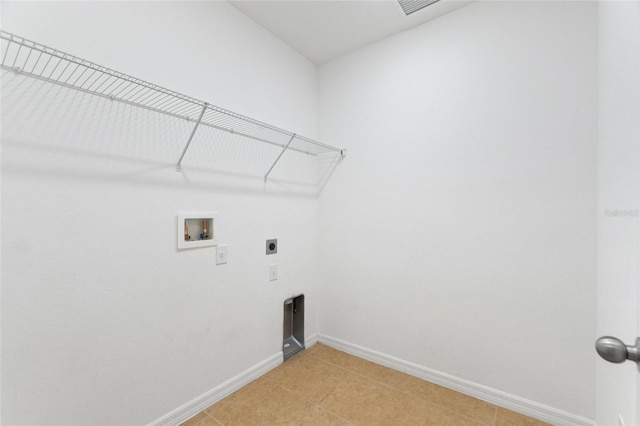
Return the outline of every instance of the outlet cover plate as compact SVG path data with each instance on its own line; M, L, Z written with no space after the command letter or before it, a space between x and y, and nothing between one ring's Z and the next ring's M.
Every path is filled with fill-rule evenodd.
M277 253L277 239L268 239L270 240L266 240L266 254L268 255Z

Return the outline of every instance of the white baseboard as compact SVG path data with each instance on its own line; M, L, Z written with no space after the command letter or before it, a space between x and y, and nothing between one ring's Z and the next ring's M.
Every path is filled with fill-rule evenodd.
M477 398L507 409L556 425L596 426L596 423L592 420L569 413L485 386L444 373L357 345L328 336L317 333L305 338L305 347L310 347L319 342L343 351L402 372L415 376ZM153 422L149 426L177 425L195 415L229 395L238 389L256 379L283 362L283 352L278 352L267 359L255 365L238 375Z
M312 346L318 342L319 334L317 333L314 334L306 338L305 339L305 348L308 348Z
M278 352L267 359L255 365L238 375L228 380L220 385L158 419L149 424L149 426L169 426L178 425L229 395L279 365L283 362L283 352ZM313 344L318 339L316 334Z
M388 367L440 385L474 397L504 408L556 425L596 426L593 420L566 412L485 386L394 357L386 354L328 336L319 333L318 341L323 344Z

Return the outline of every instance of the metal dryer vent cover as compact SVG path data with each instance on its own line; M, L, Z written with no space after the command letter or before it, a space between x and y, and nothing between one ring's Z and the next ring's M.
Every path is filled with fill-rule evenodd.
M407 16L414 12L419 10L439 1L440 0L397 0Z

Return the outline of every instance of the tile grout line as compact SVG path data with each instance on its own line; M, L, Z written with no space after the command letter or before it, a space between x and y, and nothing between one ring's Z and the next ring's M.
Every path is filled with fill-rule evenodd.
M306 399L304 396L293 390L289 389L282 385L276 382L272 382L277 386L291 393L297 397L312 404L311 409L317 407L322 410L327 412L336 417L344 421L349 425L353 425L354 424L342 417L323 407L319 403L315 403ZM305 416L309 411L300 414L300 416L292 420L292 422L299 420ZM323 400L337 388L338 384L335 388L326 395L321 401Z
M224 426L224 424L216 418L205 411L201 411L203 412L209 417L211 418L217 423L222 426Z
M321 409L342 420L349 425L355 425L355 424L339 415L321 406L319 406Z
M344 421L349 425L355 425L355 424L330 410L326 408L321 405L321 402L328 398L332 393L334 393L341 384L346 382L349 378L353 376L354 374L353 372L349 372L351 373L347 376L339 383L319 402L318 405L320 408L338 418Z
M379 381L374 378L367 376L365 376L355 371L352 375L356 375L364 379L369 380L375 383L404 394L416 400L422 401L427 403L435 407L442 409L446 411L460 416L479 424L483 424L482 422L457 411L451 409L445 406L436 403L430 400L419 395L416 395L412 392L403 390L390 384ZM491 423L486 426L495 426L495 422L497 409L494 407L494 412L492 418ZM405 374L407 373L397 372L400 374ZM427 381L423 379L419 380ZM381 366L387 368L389 367ZM428 381L426 382L433 383Z
M356 370L352 370L350 369L330 361L320 357L311 354L307 355L321 361L330 365L341 369L347 371L351 373L355 373Z
M414 394L407 392L403 392L398 389L393 387L366 377L364 376L359 376L372 381L379 384L400 392L409 397L413 400L419 401L421 403L425 403L442 410L455 415L462 417L475 423L479 425L490 426L494 426L495 418L495 411L490 424L484 423L477 419L468 416L464 414L433 402L430 400Z
M494 412L489 423L485 423L475 418L469 416L463 413L424 397L421 395L417 395L409 390L405 390L388 383L382 382L373 377L366 376L359 372L359 368L354 374L386 387L400 392L411 397L412 398L424 402L453 414L463 417L480 425L481 424L487 426L495 426L495 423L497 415L497 407L477 398L470 397L474 399L487 404L493 407ZM383 365L371 361L367 361L379 366L391 370L395 373L408 376L409 377L415 377L403 372L391 369ZM416 378L417 379L440 387L440 385L424 379ZM461 394L458 391L452 390L454 393Z
M366 376L358 372L365 366L363 365L351 370L315 355L311 354L307 354L307 355L331 365L350 372L350 375L345 378L341 383L343 383L351 377L355 375L359 377L403 394L417 400L422 401L453 414L463 417L476 423L479 425L495 426L497 409L495 406L491 422L487 424L476 419L442 405L436 403L419 395L416 395L409 391L405 391L389 384L379 381L374 378ZM355 358L360 359L366 362L372 362L363 359L351 354L332 348L330 348L336 351ZM327 398L337 387L328 394L320 402ZM376 363L372 363L387 369L388 367ZM426 380L420 379L429 383L433 383ZM400 374L405 374L407 373L397 372Z
M318 406L319 404L321 407L321 403L329 397L332 393L336 391L339 386L344 383L352 376L353 376L353 373L351 373L343 379L329 392L318 402Z

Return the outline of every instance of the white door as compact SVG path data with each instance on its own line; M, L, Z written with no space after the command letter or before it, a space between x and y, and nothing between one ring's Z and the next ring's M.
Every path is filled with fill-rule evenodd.
M639 287L640 255L639 250L640 234L638 213L640 193L640 9L638 0L626 1L604 1L598 2L598 93L599 97L598 150L598 311L597 330L599 336L614 336L632 346L640 333L640 294ZM599 425L640 425L640 374L635 363L629 361L615 365L597 357L596 364L596 420Z

